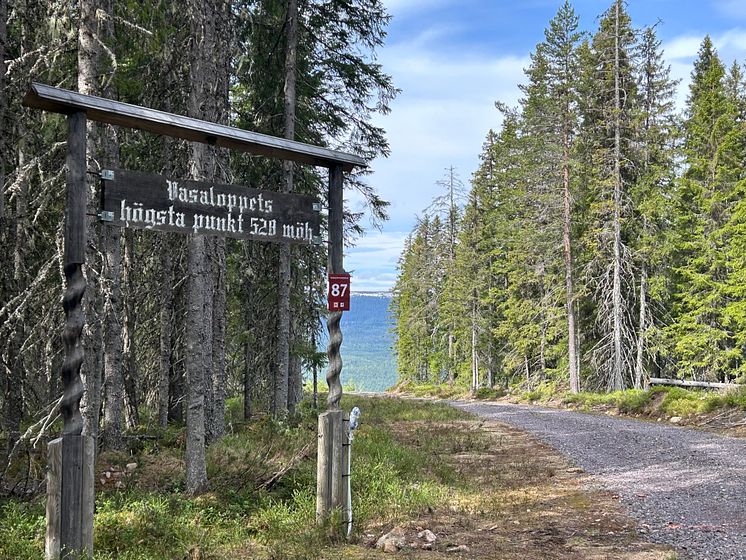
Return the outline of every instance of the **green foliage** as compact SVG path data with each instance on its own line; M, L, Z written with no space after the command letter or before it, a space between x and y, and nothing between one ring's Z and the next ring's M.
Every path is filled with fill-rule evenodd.
M489 131L460 221L455 253L440 220L425 216L411 235L402 254L392 308L400 379L424 385L421 391L408 387L415 394L450 395L521 382L535 389L526 396L534 401L549 398L544 382L567 386L572 346L582 388L616 392L606 403L633 411L646 407L642 393L616 393L629 387L642 387L647 376L733 381L746 375L746 184L746 82L742 65L735 63L726 71L709 37L704 40L694 67L685 117L675 115L676 82L671 78L655 28L635 29L623 1L615 0L599 18L597 30L586 38L568 1L550 22L527 67L518 108L496 103L503 116L500 130ZM447 378L452 387L440 388Z
M37 560L44 556L45 509L40 499L32 503L0 502L0 558L4 558L16 560Z
M473 396L477 399L492 400L497 399L502 397L506 395L506 392L500 388L496 388L480 387Z
M521 394L521 398L522 398L530 402L538 402L551 400L557 393L557 385L553 382L547 381L541 383L536 387Z
M694 414L712 412L716 410L730 408L740 408L746 410L746 388L740 388L723 392L717 392L702 390L692 390L679 387L655 386L647 390L639 390L633 389L603 394L583 392L576 394L562 394L562 400L563 404L571 404L586 409L592 409L596 407L611 407L624 414L645 414L653 416L679 416L683 417Z
M572 404L580 406L584 408L591 408L595 406L611 406L626 414L639 414L644 411L653 398L654 392L635 389L619 391L604 394L584 392L574 394L566 394L562 396L562 402L566 404Z
M167 431L168 439L157 440L157 454L145 449L135 460L139 465L126 490L98 492L95 521L95 560L169 560L198 554L205 559L318 559L341 542L337 532L331 530L340 519L332 519L327 527L318 527L315 522L315 453L299 454L300 450L316 441L316 410L301 405L297 418L283 424L264 417L245 426L208 448L208 468L212 491L199 497L186 497L172 478L183 478L183 465L177 458L179 437ZM478 435L450 430L438 438L427 437L412 443L398 441L395 427L402 423L425 423L436 428L437 423L467 418L467 414L441 403L385 398L365 398L347 395L342 399L345 410L355 405L362 408L361 427L356 431L352 449L352 489L356 537L370 524L391 523L440 505L454 484L460 484L460 475L438 455L458 449L477 449L482 444ZM10 502L0 505L0 558L35 560L43 556L44 510L41 499L29 504ZM291 468L270 491L259 487L290 461Z

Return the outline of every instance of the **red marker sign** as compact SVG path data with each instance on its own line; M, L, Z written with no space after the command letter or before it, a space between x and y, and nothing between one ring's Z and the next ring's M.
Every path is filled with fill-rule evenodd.
M350 308L350 274L330 274L328 278L328 311L348 311Z

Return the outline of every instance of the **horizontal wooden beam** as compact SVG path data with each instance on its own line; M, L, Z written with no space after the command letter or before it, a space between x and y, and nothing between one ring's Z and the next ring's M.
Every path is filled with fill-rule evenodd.
M674 379L654 378L649 378L649 385L665 385L689 387L716 388L726 389L742 387L744 386L743 384L715 382L695 381Z
M347 172L356 167L366 167L367 163L359 156L308 144L165 112L79 93L33 82L23 101L24 106L65 114L70 114L77 111L84 111L90 120L208 144L254 154L330 168L339 165Z

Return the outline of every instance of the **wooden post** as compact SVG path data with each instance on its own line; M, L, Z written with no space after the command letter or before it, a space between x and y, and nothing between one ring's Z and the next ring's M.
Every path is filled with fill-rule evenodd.
M343 458L346 450L342 444L344 436L344 413L339 409L342 392L340 376L342 368L340 349L343 340L340 324L342 312L330 312L327 321L327 327L329 332L327 381L329 389L327 403L330 410L319 416L319 439L317 471L317 522L324 523L334 509L344 508ZM329 227L328 274L339 274L344 272L343 263L343 174L341 165L336 165L329 168Z
M82 418L80 412L80 403L83 393L80 371L84 356L81 336L85 321L82 300L86 287L82 269L85 259L86 233L86 114L80 111L68 115L67 184L64 233L65 237L64 270L66 285L63 301L66 319L63 335L65 357L62 368L63 386L63 398L61 408L63 419L60 506L62 514L60 520L60 547L62 559L75 558L85 554L92 557L92 512L93 454L94 446L91 437L82 436Z
M341 165L337 165L329 168L329 225L328 274L344 274L343 259L343 175ZM343 339L340 323L343 312L339 311L330 313L327 320L327 327L329 332L327 381L329 389L327 401L328 407L333 410L338 409L342 395L342 387L340 377L343 364L340 353L340 349Z
M62 439L58 438L48 443L47 449L47 473L46 477L47 483L46 526L45 549L45 560L58 560L60 555L61 478L62 456Z
M344 508L346 497L346 480L343 476L347 449L343 444L346 440L346 428L344 412L340 410L333 410L319 414L318 429L317 470L317 498L316 511L318 523L324 523L335 509L340 510Z
M349 415L344 413L341 424L340 443L339 447L341 455L339 463L341 469L340 482L341 486L339 494L340 506L343 512L342 519L342 528L344 535L347 535L348 528L351 522L350 514L347 510L348 492L348 486L350 474L350 452L349 448L350 444L349 433Z

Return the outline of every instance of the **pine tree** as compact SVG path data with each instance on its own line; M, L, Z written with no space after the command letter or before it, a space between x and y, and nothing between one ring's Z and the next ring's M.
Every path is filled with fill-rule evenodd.
M561 243L563 248L568 371L570 390L577 393L580 386L579 370L578 365L580 361L574 296L573 229L573 197L571 191L571 159L573 139L577 133L577 96L579 63L578 54L578 44L582 36L578 29L578 18L567 0L545 30L545 41L539 44L532 58L532 65L527 71L529 85L524 88L523 115L525 132L532 144L532 152L543 157L529 165L539 168L532 183L538 186L542 181L547 180L545 199L550 237L555 234L555 224L561 221ZM563 209L560 217L550 213L550 209L559 207Z

